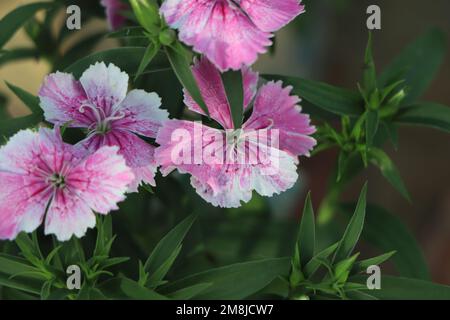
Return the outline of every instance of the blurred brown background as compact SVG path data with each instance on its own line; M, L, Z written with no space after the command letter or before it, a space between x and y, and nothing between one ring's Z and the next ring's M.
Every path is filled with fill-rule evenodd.
M431 27L438 26L450 35L450 0L435 0L426 2L418 0L393 0L377 1L355 0L306 0L307 12L298 21L278 33L275 56L264 55L255 67L262 72L298 75L354 89L361 76L363 51L367 40L366 9L370 4L378 4L382 10L382 30L375 32L374 47L377 66L380 71L407 44ZM346 193L346 197L354 200L364 179L370 179L369 199L398 214L413 232L423 249L435 281L450 284L450 136L436 130L409 127L400 130L400 148L397 152L387 145L387 150L397 165L412 196L413 203L409 204L389 186L376 170L370 170L366 176L358 179ZM15 116L27 113L27 109L10 94L4 84L4 79L36 94L43 78L50 68L42 61L27 61L0 67L0 92L10 97L9 112ZM314 197L319 199L323 194L327 179L336 157L335 152L329 152L304 162ZM424 98L450 106L450 50L440 71ZM32 2L32 0L0 0L0 18L18 5ZM30 45L22 30L8 43L7 48ZM105 21L99 20L82 27L84 33L96 28L105 28ZM111 45L102 42L97 48Z

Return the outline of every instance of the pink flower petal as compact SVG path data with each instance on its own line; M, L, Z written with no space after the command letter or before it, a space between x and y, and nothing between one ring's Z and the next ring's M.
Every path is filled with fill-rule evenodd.
M46 188L46 186L32 178L20 174L0 172L0 239L6 239L13 240L21 231L30 232L34 231L42 222L46 207L50 200L51 194Z
M288 152L294 155L309 155L310 150L316 145L315 139L309 136L315 132L315 127L310 124L310 119L308 115L301 113L301 109L298 105L300 99L296 96L291 96L290 94L292 87L283 88L281 82L271 82L260 88L256 98L253 111L250 117L244 125L243 128L247 130L251 129L255 130L262 129L274 129L279 130L279 137L280 149Z
M144 182L154 185L154 176L156 164L154 158L154 147L144 141L134 134L128 131L117 129L115 129L103 135L95 135L81 142L84 147L91 152L94 152L104 146L115 146L119 147L119 154L125 158L127 166L137 173L134 181L130 183L130 191L136 191L136 186Z
M35 230L41 222L47 205L51 197L51 193L47 185L43 179L40 179L41 172L45 172L47 165L40 157L42 152L40 148L39 137L38 133L31 130L23 130L14 135L6 145L0 148L0 239L14 239L20 231L30 232Z
M160 170L163 175L167 175L176 168L183 173L189 173L203 180L208 179L213 166L203 163L202 153L205 148L211 145L211 141L203 138L208 134L224 135L221 131L204 126L202 124L189 121L174 120L170 120L165 123L158 133L156 141L160 146L155 151L155 160L161 166Z
M94 228L96 223L95 215L87 203L77 196L77 194L69 189L66 189L57 191L47 212L45 223L45 235L54 234L59 241L69 241L73 235L79 238L84 236L88 228Z
M124 117L113 122L113 128L116 129L128 130L143 136L155 138L158 131L162 123L168 119L168 111L159 108L161 105L161 98L155 93L148 93L143 90L133 90L128 93L125 99L118 108L120 113L123 113Z
M193 73L211 117L219 123L226 129L234 128L229 105L220 73L208 59L204 58L196 61L192 69ZM248 106L256 94L258 79L259 78L258 73L253 72L250 68L244 67L242 71L244 91L244 109ZM184 101L190 110L200 114L206 115L200 107L192 98L186 90L184 90Z
M271 196L291 188L298 179L297 170L297 159L285 152L265 146L256 146L264 154L258 155L259 162L253 163L230 163L223 157L221 162L214 163L206 161L205 156L207 148L216 147L215 150L224 151L224 141L215 140L216 144L207 138L208 134L214 134L223 138L223 132L189 121L170 120L163 125L156 140L160 145L155 152L156 161L161 165L161 172L165 175L176 169L181 173L189 173L191 177L191 183L199 195L214 206L225 207L239 207L242 202L247 202L251 199L253 189L265 196ZM196 158L195 151L199 149L198 162ZM249 143L256 143L251 139Z
M222 71L230 69L238 70L244 65L252 65L256 60L258 54L266 52L266 47L272 43L270 40L271 34L258 29L254 23L248 18L242 10L230 1L172 0L168 0L163 3L161 10L168 24L174 28L179 29L179 38L185 43L194 47L194 50L205 55Z
M70 121L72 127L86 127L92 123L95 120L91 114L83 114L79 112L79 108L87 101L87 97L83 88L79 82L75 80L73 76L65 73L57 72L46 77L44 83L40 89L39 94L41 108L43 109L46 120L57 125L62 125Z
M80 79L80 81L91 103L96 107L101 109L106 116L111 115L115 108L123 101L126 96L129 78L127 74L121 71L118 67L113 64L106 66L104 62L98 62L95 64L90 66L83 74Z
M77 190L77 196L81 198L92 210L102 214L106 214L111 211L118 209L117 203L125 199L124 195L127 190L130 183L135 179L131 169L127 166L124 158L118 154L119 148L115 147L102 147L85 159L70 171L66 179L68 189L73 190Z
M103 6L106 10L106 14L110 30L116 30L123 26L125 24L126 18L122 15L122 11L123 11L129 8L125 3L119 0L101 0L102 7Z
M257 27L263 31L268 32L274 32L285 26L300 14L304 12L304 7L299 0L237 0L240 6L246 13Z

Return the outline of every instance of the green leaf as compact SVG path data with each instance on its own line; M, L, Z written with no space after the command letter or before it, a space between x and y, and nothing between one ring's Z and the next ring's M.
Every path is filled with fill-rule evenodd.
M300 225L298 236L298 250L299 250L301 266L303 267L314 257L315 253L315 247L316 243L315 236L315 218L311 200L311 195L312 194L308 193L305 203L302 218Z
M430 279L429 273L425 259L421 249L411 233L399 218L380 207L375 205L369 204L367 208L367 213L366 224L362 236L364 240L378 248L381 251L396 251L396 254L391 258L397 270L402 276L407 277L418 278L426 280Z
M43 111L40 106L39 98L18 87L7 82L6 81L7 86L31 111L33 114L38 115L43 115Z
M9 275L13 276L19 274L24 274L26 273L30 275L30 277L43 280L44 278L43 276L39 276L36 274L35 276L31 276L35 272L40 270L30 265L28 261L24 259L9 255L0 252L0 272Z
M375 265L379 265L390 259L396 252L397 251L392 251L376 257L375 257L356 262L354 266L353 267L352 272L355 273L366 272L367 268L370 266Z
M211 283L201 283L185 288L181 289L172 293L168 294L168 297L175 300L187 300L195 298L198 295L204 291L212 285Z
M180 252L183 245L179 245L171 254L169 257L155 272L151 273L145 285L151 288L155 288L159 286L162 282L164 278L167 274L174 263Z
M107 298L112 299L123 299L146 300L164 300L168 299L165 296L161 295L156 292L138 284L138 283L128 278L124 277L117 277L119 278L110 279L98 286L98 288Z
M400 124L415 125L428 127L440 130L447 132L450 132L450 107L433 103L426 102L415 104L402 108L394 120L396 123Z
M283 81L284 86L290 85L293 86L293 93L308 101L314 105L335 114L341 115L360 116L363 112L363 107L364 103L362 98L358 93L316 81L293 77L274 75L264 75L263 77L268 80Z
M229 71L222 74L222 78L225 90L227 96L234 125L234 129L239 129L242 125L244 109L244 91L242 73L239 69L239 71Z
M146 38L147 40L147 36L144 34L145 30L145 29L139 26L136 26L132 27L126 27L119 30L108 33L107 36L109 38L126 38L130 37L134 38L137 37Z
M106 64L113 63L123 71L127 72L130 75L134 75L139 66L146 49L142 47L119 47L121 48L116 48L94 53L72 64L72 65L65 69L65 72L73 74L76 78L79 78L85 70L89 68L89 66L98 62L103 62ZM153 69L158 69L168 67L163 55L157 55L153 60L151 65Z
M21 252L27 260L34 264L35 265L41 266L44 259L40 250L40 249L36 243L31 239L29 237L26 233L22 232L16 237L15 241Z
M279 276L288 276L290 268L290 258L279 258L277 259L267 259L256 261L235 264L205 271L168 284L160 289L164 292L172 292L198 284L207 283L212 285L196 296L196 299L221 300L240 300L248 297L264 288Z
M345 293L348 299L353 300L361 300L363 301L368 300L366 301L373 300L378 300L378 299L371 295L367 293L363 292L359 290L353 290Z
M190 62L190 55L178 41L175 41L173 45L164 47L164 49L172 67L179 80L183 86L189 93L194 100L201 108L205 114L209 116L209 112L199 89L195 78L191 71Z
M4 274L4 273L0 272L0 286L3 286L15 289L34 294L39 295L40 295L41 289L43 282L44 281L35 280L27 278L15 278L11 279L10 276Z
M4 46L15 33L31 18L39 11L45 9L51 8L54 4L50 2L38 2L36 3L32 3L27 5L21 6L10 12L0 20L0 50Z
M339 246L339 242L336 243L328 247L317 254L308 262L304 269L304 273L307 278L313 276L316 271L317 271L321 264L321 261L328 258L331 254L333 254L338 247Z
M2 52L0 54L0 66L4 65L10 62L29 59L33 58L36 59L39 57L39 51L33 48L16 48L11 50Z
M367 95L370 95L377 87L376 71L375 64L373 56L372 41L372 34L373 33L369 32L369 37L366 49L365 56L365 63L363 75L363 83L364 89Z
M181 244L187 233L193 224L196 218L196 215L191 215L184 220L168 233L156 246L147 260L144 267L145 271L152 275L162 266L168 261L173 260L173 253L179 250Z
M407 189L404 184L402 179L395 165L389 157L383 150L376 148L371 148L369 151L369 159L373 164L379 168L382 174L398 192L404 196L407 200L411 202L411 198Z
M437 284L423 280L389 276L385 276L381 278L381 290L368 290L364 291L379 299L386 300L450 300L450 286ZM351 279L354 281L365 284L367 280L367 276L358 276Z
M136 81L144 71L151 62L161 48L160 44L155 42L151 42L153 43L150 43L145 52L141 62L135 76L134 81Z
M339 262L349 257L357 243L363 229L366 212L366 210L367 182L363 188L359 197L354 214L351 219L347 227L336 251L334 256L333 261Z
M334 277L338 282L339 283L344 284L347 280L350 273L351 269L354 264L360 253L356 253L356 254L337 263L335 267L334 268Z
M404 102L406 104L413 102L423 94L428 87L430 83L434 78L442 63L446 52L446 35L441 31L437 29L433 29L428 32L419 38L402 51L400 55L391 63L381 75L379 79L380 87L384 87L403 79L406 80L404 84L408 89L408 94Z
M341 150L338 157L337 172L337 174L336 181L340 183L341 179L346 171L348 163L350 156L348 153L342 150Z
M366 125L366 143L368 147L371 147L373 143L374 138L377 132L379 124L379 115L377 110L368 110L367 112Z

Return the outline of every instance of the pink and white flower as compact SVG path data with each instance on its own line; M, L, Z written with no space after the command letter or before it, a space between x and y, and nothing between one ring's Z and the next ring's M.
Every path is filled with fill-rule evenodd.
M179 39L188 45L193 46L194 50L205 55L222 71L230 69L239 70L243 65L250 66L257 60L258 54L265 53L272 43L270 39L275 32L287 24L304 11L304 7L299 0L165 0L161 7L161 12L170 26L179 30Z
M243 109L248 111L250 103L254 100L254 105L251 115L239 130L234 129L230 108L219 71L205 57L194 65L193 72L211 117L221 125L222 129L211 128L191 121L171 120L164 123L158 134L156 141L160 146L156 149L155 156L164 176L176 169L181 173L191 174L191 183L199 195L212 204L221 207L239 207L242 201L247 202L251 199L253 190L264 196L274 196L292 187L298 179L297 168L299 155L309 155L310 150L315 146L316 142L310 135L315 132L315 127L311 126L309 116L302 113L298 105L300 98L290 95L291 87L283 87L281 82L268 82L257 91L258 75L247 68L243 70L244 102ZM204 114L202 110L185 91L185 102L189 109L197 113ZM254 161L235 161L239 156L240 149L246 158ZM272 138L276 132L277 144ZM261 136L268 137L264 140L259 139Z
M87 154L77 147L64 143L58 129L51 130L42 128L37 132L30 130L24 130L14 135L6 145L0 148L0 239L14 239L21 231L32 232L43 222L45 215L45 234L55 234L59 241L69 240L72 236L81 237L86 233L87 229L95 226L96 220L94 212L106 215L111 211L118 209L117 203L125 199L124 195L129 185L134 179L132 171L126 164L124 158L118 154L118 147L102 147L92 154Z
M124 25L126 21L126 17L121 13L129 8L127 7L129 6L120 0L101 0L101 4L105 9L107 19L110 30L117 30Z
M154 147L143 140L139 136L155 138L159 128L164 121L168 119L168 112L160 108L162 99L155 93L148 93L143 90L132 90L127 94L129 76L113 64L106 65L102 62L91 66L86 70L78 81L70 74L58 72L47 76L39 92L40 101L46 120L58 126L68 125L70 127L87 128L89 132L86 138L79 143L89 151L94 152L103 146L118 146L120 149L119 153L125 157L128 166L132 168L135 176L135 180L130 187L130 191L135 192L139 185L143 182L155 185L154 177L157 166L154 160Z

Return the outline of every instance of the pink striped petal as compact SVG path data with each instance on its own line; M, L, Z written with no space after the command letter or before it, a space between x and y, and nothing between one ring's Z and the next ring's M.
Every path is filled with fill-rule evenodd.
M304 7L299 0L237 0L240 6L246 13L257 27L263 31L268 32L274 32L285 26L301 13L305 12Z
M87 127L96 119L90 114L83 114L79 112L79 108L87 101L87 97L83 88L79 82L75 80L73 76L65 73L58 72L48 75L45 79L43 84L39 91L40 105L43 110L46 120L60 126L70 121L71 122L70 126L77 127Z
M200 60L196 60L194 65L192 68L193 73L201 92L203 98L210 114L211 118L215 120L222 125L223 128L228 129L234 128L233 121L231 117L230 108L220 73L210 61L206 58L201 58ZM242 71L244 91L244 108L247 108L254 97L256 93L259 76L258 73L253 72L250 68L244 67ZM200 114L206 115L200 107L192 98L186 90L184 90L184 101L190 110Z
M110 116L115 109L124 99L127 93L129 77L126 73L121 71L118 67L113 64L106 65L104 62L98 62L95 64L90 66L83 74L80 79L80 81L91 103L102 110L106 116Z
M115 129L103 135L95 135L81 142L84 147L91 152L94 152L104 146L117 146L119 149L119 154L125 158L127 166L128 166L136 173L135 180L130 183L130 192L136 191L136 186L140 185L142 182L154 185L154 176L156 164L154 158L154 151L155 147L147 143L131 132L123 130Z
M123 113L124 117L113 122L113 129L117 129L128 130L143 136L155 138L158 131L162 123L168 119L168 111L159 108L161 105L161 98L155 93L148 93L143 90L131 90L118 108L120 113Z
M101 0L101 3L104 8L105 6L106 15L108 22L108 23L110 30L116 30L123 26L125 23L126 19L121 12L129 8L125 3L120 0Z
M260 88L256 98L253 111L250 117L243 126L245 130L274 129L279 130L279 137L280 149L288 152L293 155L309 155L309 153L316 144L315 139L309 136L315 132L315 127L310 124L310 119L308 115L301 113L301 109L298 105L300 99L296 96L291 96L292 87L283 88L281 82L270 82Z
M272 44L270 40L271 34L258 29L239 7L229 1L187 0L168 0L163 3L161 11L169 25L180 30L179 38L187 44L193 46L194 50L205 55L222 71L230 69L238 70L244 65L252 65L256 60L258 54L266 52L266 47Z

